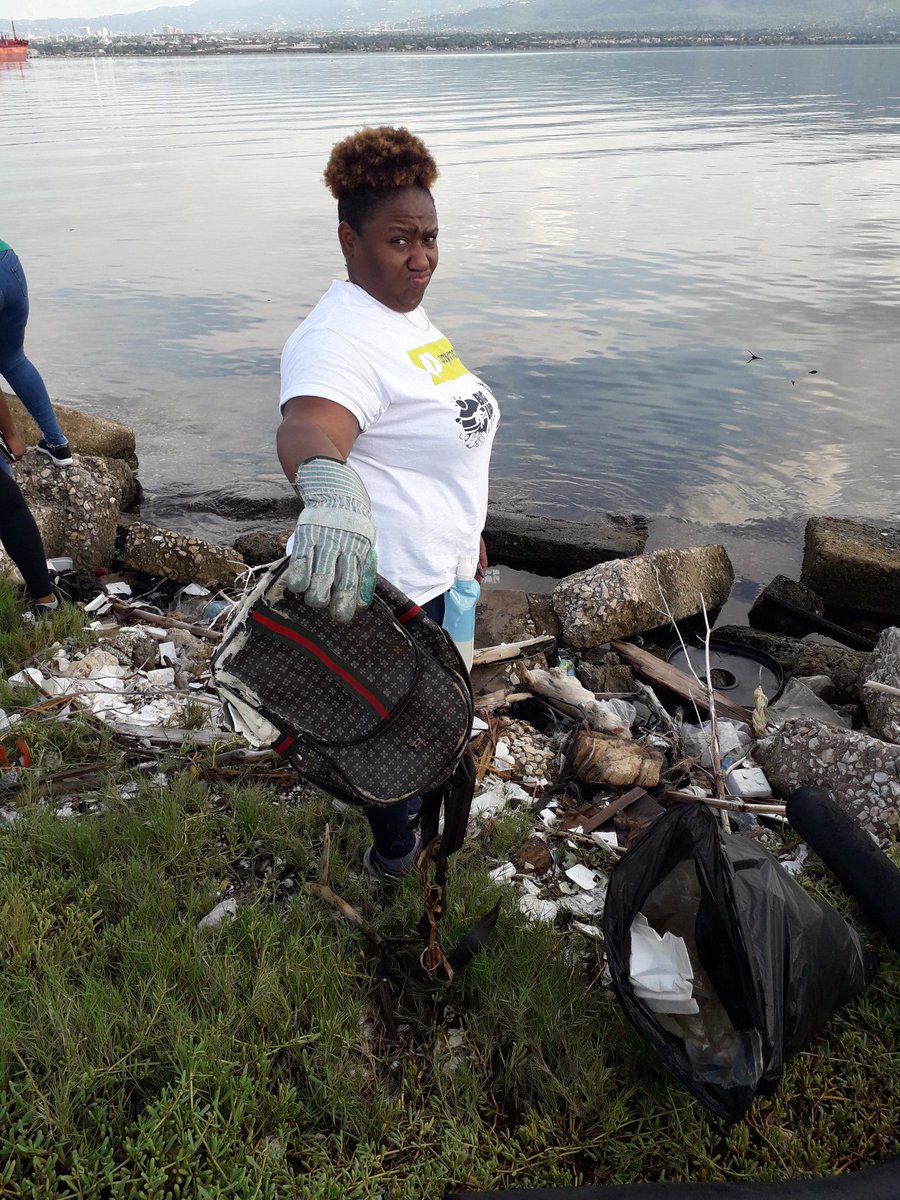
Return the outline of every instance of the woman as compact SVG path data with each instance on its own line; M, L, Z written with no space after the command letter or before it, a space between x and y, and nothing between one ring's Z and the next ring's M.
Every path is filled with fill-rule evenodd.
M27 285L23 269L16 254L8 244L0 239L0 372L38 425L43 435L36 448L58 466L64 467L72 464L71 452L65 435L59 425L42 377L24 353L24 336L29 313L29 303Z
M441 622L444 595L453 582L460 557L478 555L482 571L487 564L481 533L486 513L490 451L500 414L488 387L464 367L449 340L433 325L420 304L438 264L438 223L431 190L439 171L423 143L401 127L366 128L334 146L323 178L338 202L338 239L347 268L347 281L336 281L286 343L281 359L281 423L277 440L280 463L304 502L293 541L285 582L313 608L329 607L336 620L348 621L372 600L377 570ZM407 804L365 809L375 841L365 857L368 870L390 876L402 875L415 861L418 843L408 828Z
M44 548L39 531L22 493L12 476L5 457L0 454L0 543L19 570L31 599L30 614L32 618L39 619L58 608L59 601L50 581ZM25 445L17 431L5 399L0 395L0 434L13 457L19 459L26 453Z

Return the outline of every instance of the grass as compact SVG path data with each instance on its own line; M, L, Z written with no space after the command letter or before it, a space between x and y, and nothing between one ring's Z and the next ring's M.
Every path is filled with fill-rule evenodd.
M129 771L117 749L94 725L76 718L63 724L26 714L21 728L39 762L103 761L111 766L99 813L62 818L32 782L16 798L20 819L0 836L0 1197L301 1197L305 1200L422 1200L458 1187L546 1186L648 1179L770 1179L831 1174L898 1152L897 1032L900 1027L897 959L881 944L883 967L869 991L831 1020L813 1045L790 1061L776 1096L756 1101L746 1122L729 1129L713 1119L663 1072L601 983L602 961L595 943L572 941L551 927L529 927L507 902L493 941L450 989L431 988L414 972L414 948L398 948L392 987L401 1045L385 1044L368 953L350 925L301 886L316 874L326 820L332 827L332 882L384 935L407 936L420 912L414 880L384 894L358 877L365 825L354 813L339 814L316 792L290 799L248 780L225 787L207 779L206 759L174 756L154 779L134 773L135 789L120 793ZM446 932L448 942L501 894L486 877L485 857L517 846L525 825L513 814L456 857ZM231 887L239 897L237 920L205 933L196 924ZM850 903L826 877L810 884L849 915ZM0 603L0 649L12 631Z

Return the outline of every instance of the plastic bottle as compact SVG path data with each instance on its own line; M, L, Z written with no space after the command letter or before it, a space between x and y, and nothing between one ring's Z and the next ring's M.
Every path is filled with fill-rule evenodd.
M474 641L476 608L481 589L475 578L478 557L470 556L463 556L458 560L456 577L450 589L445 595L445 605L443 626L453 639L458 648L467 668L471 668L474 650Z

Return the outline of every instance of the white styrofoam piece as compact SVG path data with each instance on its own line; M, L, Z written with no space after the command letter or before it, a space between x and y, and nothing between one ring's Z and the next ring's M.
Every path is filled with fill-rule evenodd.
M484 817L498 814L506 808L507 799L500 788L496 788L474 797L471 803L470 817Z
M8 678L9 684L20 684L27 685L29 684L40 687L44 682L45 677L41 671L33 667L27 667Z
M526 917L534 921L552 923L558 915L558 906L554 901L528 895L519 897L520 909Z
M502 883L510 881L516 875L516 869L514 863L508 862L497 867L489 871L489 876L494 883Z
M158 647L159 662L163 666L169 664L174 664L177 659L177 650L174 641L166 641L160 643Z
M110 611L111 607L111 603L106 594L100 593L92 600L85 604L84 611L88 613L92 613L104 614Z
M726 789L731 795L741 799L768 798L772 796L771 786L763 770L757 767L736 768L728 772L725 777Z
M687 946L683 939L668 931L661 936L650 925L643 913L637 912L630 930L631 949L629 979L635 994L652 1012L692 1014L699 1012L699 1006L693 998L693 971Z
M149 670L145 672L146 677L155 687L173 687L175 680L175 673L173 667L164 667Z
M582 864L578 863L568 868L565 873L567 877L573 881L576 885L586 891L590 891L597 887L597 877L595 872Z
M215 928L226 922L233 920L237 914L237 901L232 897L219 903L204 917L198 922L198 928Z

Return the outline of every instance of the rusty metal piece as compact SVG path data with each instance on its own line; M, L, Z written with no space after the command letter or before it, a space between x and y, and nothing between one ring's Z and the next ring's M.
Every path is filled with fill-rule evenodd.
M430 878L430 871L435 855L440 851L441 839L438 835L424 848L419 860L419 871L423 894L425 914L428 928L425 946L420 955L420 963L424 971L433 978L437 979L443 974L441 982L450 983L454 977L454 971L441 948L437 934L437 923L444 914L445 894L444 879L447 863L441 859L435 864L434 878Z

